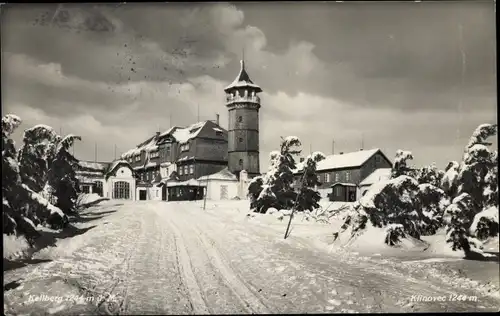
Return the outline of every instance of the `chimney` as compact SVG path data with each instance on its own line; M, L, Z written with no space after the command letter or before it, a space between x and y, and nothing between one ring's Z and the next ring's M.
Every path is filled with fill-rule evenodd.
M219 114L216 114L216 123L219 127L220 126L219 123L219 116L220 118Z
M343 155L343 152L338 153L341 155Z

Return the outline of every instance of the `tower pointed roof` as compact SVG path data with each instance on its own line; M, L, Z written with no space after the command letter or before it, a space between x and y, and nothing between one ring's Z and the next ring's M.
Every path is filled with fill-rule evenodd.
M238 88L248 87L252 88L257 92L262 92L262 89L251 80L245 68L245 65L244 60L240 60L240 71L239 73L233 82L224 89L224 91L228 92L233 89Z

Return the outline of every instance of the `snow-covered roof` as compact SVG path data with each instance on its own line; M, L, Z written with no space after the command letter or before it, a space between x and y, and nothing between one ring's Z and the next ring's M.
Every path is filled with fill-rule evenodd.
M77 170L76 173L77 176L101 176L101 177L103 176L103 172L101 171L93 171L81 170Z
M130 164L125 160L115 160L117 161L112 162L107 172L108 173L110 173L114 171L119 164L125 164L130 167Z
M352 187L356 187L356 184L352 183L347 183L337 182L333 184L329 187L333 187L339 185Z
M389 179L391 175L391 168L380 168L375 170L368 176L362 181L360 182L360 186L367 186L371 185L380 181Z
M203 127L208 121L202 121L204 122L199 122L189 126L185 128L178 128L173 132L173 136L176 140L177 142L181 143L185 143L189 141L189 140L198 136Z
M362 150L354 152L326 156L326 158L317 163L317 171L355 167L358 167L362 165L370 158L380 150L377 147L376 149L366 150ZM297 167L294 171L294 173L298 173L303 169L304 163L297 163Z
M162 138L170 134L178 143L182 144L186 143L190 140L197 137L203 128L209 121L203 121L191 125L187 127L179 127L175 126L160 134L152 136L145 141L134 148L122 154L120 158L125 159L139 154L143 151L148 152L152 152L158 150L158 141ZM214 130L224 131L220 129L214 128Z
M194 159L194 156L184 156L186 157L182 157L177 160L178 162L191 160Z
M187 186L205 186L205 184L203 184L199 181L195 179L189 179L189 180L181 182L173 181L166 181L166 186L168 187Z
M228 170L228 168L224 168L224 169L216 173L210 175L206 175L199 178L198 177L198 181L207 181L207 179L210 180L226 180L237 181L237 179L236 175L235 175Z
M242 59L240 62L240 71L239 73L233 82L224 89L224 91L228 92L230 90L235 88L246 87L250 87L254 88L257 92L262 92L261 88L257 85L253 83L245 69L244 61Z
M163 137L172 133L174 129L178 128L179 127L175 127L175 126L170 128L164 132L160 134L160 137Z
M80 160L78 163L79 166L83 168L88 169L96 170L105 171L109 165L109 163L97 162L86 161Z
M85 176L77 174L76 177L79 181L81 183L86 183L84 184L91 183L92 183L97 180L102 180L103 178L103 176L102 175L98 176Z

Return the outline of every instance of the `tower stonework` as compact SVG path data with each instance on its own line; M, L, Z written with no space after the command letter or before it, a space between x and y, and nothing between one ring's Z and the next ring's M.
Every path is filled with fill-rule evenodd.
M226 94L226 105L228 109L228 167L231 172L239 176L240 171L245 170L250 178L260 175L259 150L259 117L260 99L257 94L263 90L251 81L245 67L244 61L242 60L239 74L233 82L228 86L224 90Z

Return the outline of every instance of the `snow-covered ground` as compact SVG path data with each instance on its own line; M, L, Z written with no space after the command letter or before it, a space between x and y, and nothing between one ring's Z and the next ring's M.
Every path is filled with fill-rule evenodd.
M76 204L81 207L84 206L92 205L104 200L109 200L106 198L104 198L95 193L90 193L92 194L80 194L77 199Z
M429 237L427 246L422 248L408 246L398 251L385 246L377 241L371 241L371 249L342 247L333 241L333 232L342 219L333 217L331 224L317 223L299 215L292 221L290 237L283 239L289 216L279 220L277 215L248 213L248 201L207 202L203 211L203 201L185 202L139 201L133 202L106 201L86 210L75 223L74 237L60 236L55 246L43 249L31 258L37 263L4 272L5 314L55 314L95 313L125 314L274 313L375 312L497 311L500 301L498 290L498 262L479 262L463 260L455 254L446 254L438 236ZM443 301L424 302L421 297L445 297ZM466 300L452 300L463 294ZM72 299L82 298L78 303Z

